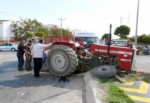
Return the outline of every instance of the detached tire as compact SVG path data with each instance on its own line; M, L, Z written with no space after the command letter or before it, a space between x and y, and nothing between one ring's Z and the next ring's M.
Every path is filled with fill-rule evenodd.
M100 65L102 66L95 67L92 71L94 75L98 77L103 78L114 76L117 72L117 70L115 66L111 65Z
M73 49L67 46L61 45L56 45L50 49L47 60L47 65L49 69L50 72L54 75L59 77L63 77L67 76L71 74L76 70L78 63L77 55L76 54Z

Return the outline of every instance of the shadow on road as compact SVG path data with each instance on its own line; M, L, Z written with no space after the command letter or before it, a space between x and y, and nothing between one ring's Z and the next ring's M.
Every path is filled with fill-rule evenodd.
M67 82L59 82L59 78L54 76L50 75L50 73L41 73L41 77L37 77L39 78L33 76L33 74L34 73L25 71L19 72L17 71L16 73L20 74L16 76L13 79L9 80L0 81L0 88L1 90L1 86L15 88L26 87L30 87L45 86L50 86L62 88L72 89L76 90L80 90L81 88L81 86L82 83L80 79L78 79L82 77L80 76L81 77L77 76L72 76L67 78L71 81ZM76 84L77 85L72 85L72 84ZM80 85L79 83L80 83L81 83ZM26 74L23 74L24 73Z
M18 62L16 61L8 61L6 62L1 62L0 65L0 74L4 72L9 72L15 70L17 70L17 66Z

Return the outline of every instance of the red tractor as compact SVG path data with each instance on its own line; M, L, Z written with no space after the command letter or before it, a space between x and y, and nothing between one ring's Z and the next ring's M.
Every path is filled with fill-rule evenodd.
M50 72L54 75L60 77L64 77L70 75L75 72L84 72L93 68L98 69L99 75L102 77L108 77L116 74L117 71L130 71L132 67L133 57L134 59L134 54L135 50L131 48L127 47L120 47L108 45L101 45L96 43L90 42L89 42L83 46L82 46L77 42L74 41L74 36L54 37L53 36L46 39L46 41L47 43L53 41L51 40L55 40L57 41L53 43L48 54L47 61L47 65L49 69Z

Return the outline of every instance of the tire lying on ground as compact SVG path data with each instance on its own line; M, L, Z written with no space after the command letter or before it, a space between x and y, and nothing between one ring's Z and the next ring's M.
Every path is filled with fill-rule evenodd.
M71 74L76 70L78 63L78 59L76 54L73 49L67 46L63 45L56 45L50 49L47 59L47 65L49 69L49 70L52 74L56 76L61 77L67 76Z
M115 66L111 65L102 65L95 67L92 71L92 72L96 77L103 78L114 76L117 72L117 70Z

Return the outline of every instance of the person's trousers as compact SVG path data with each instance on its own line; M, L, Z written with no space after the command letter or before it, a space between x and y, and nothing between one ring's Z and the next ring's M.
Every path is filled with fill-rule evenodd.
M25 66L26 70L31 70L31 68L32 56L26 56Z
M18 61L18 67L19 69L23 69L24 61L24 56L22 55L17 55Z
M42 68L42 58L33 58L34 60L34 74L35 76L39 76L40 69Z

